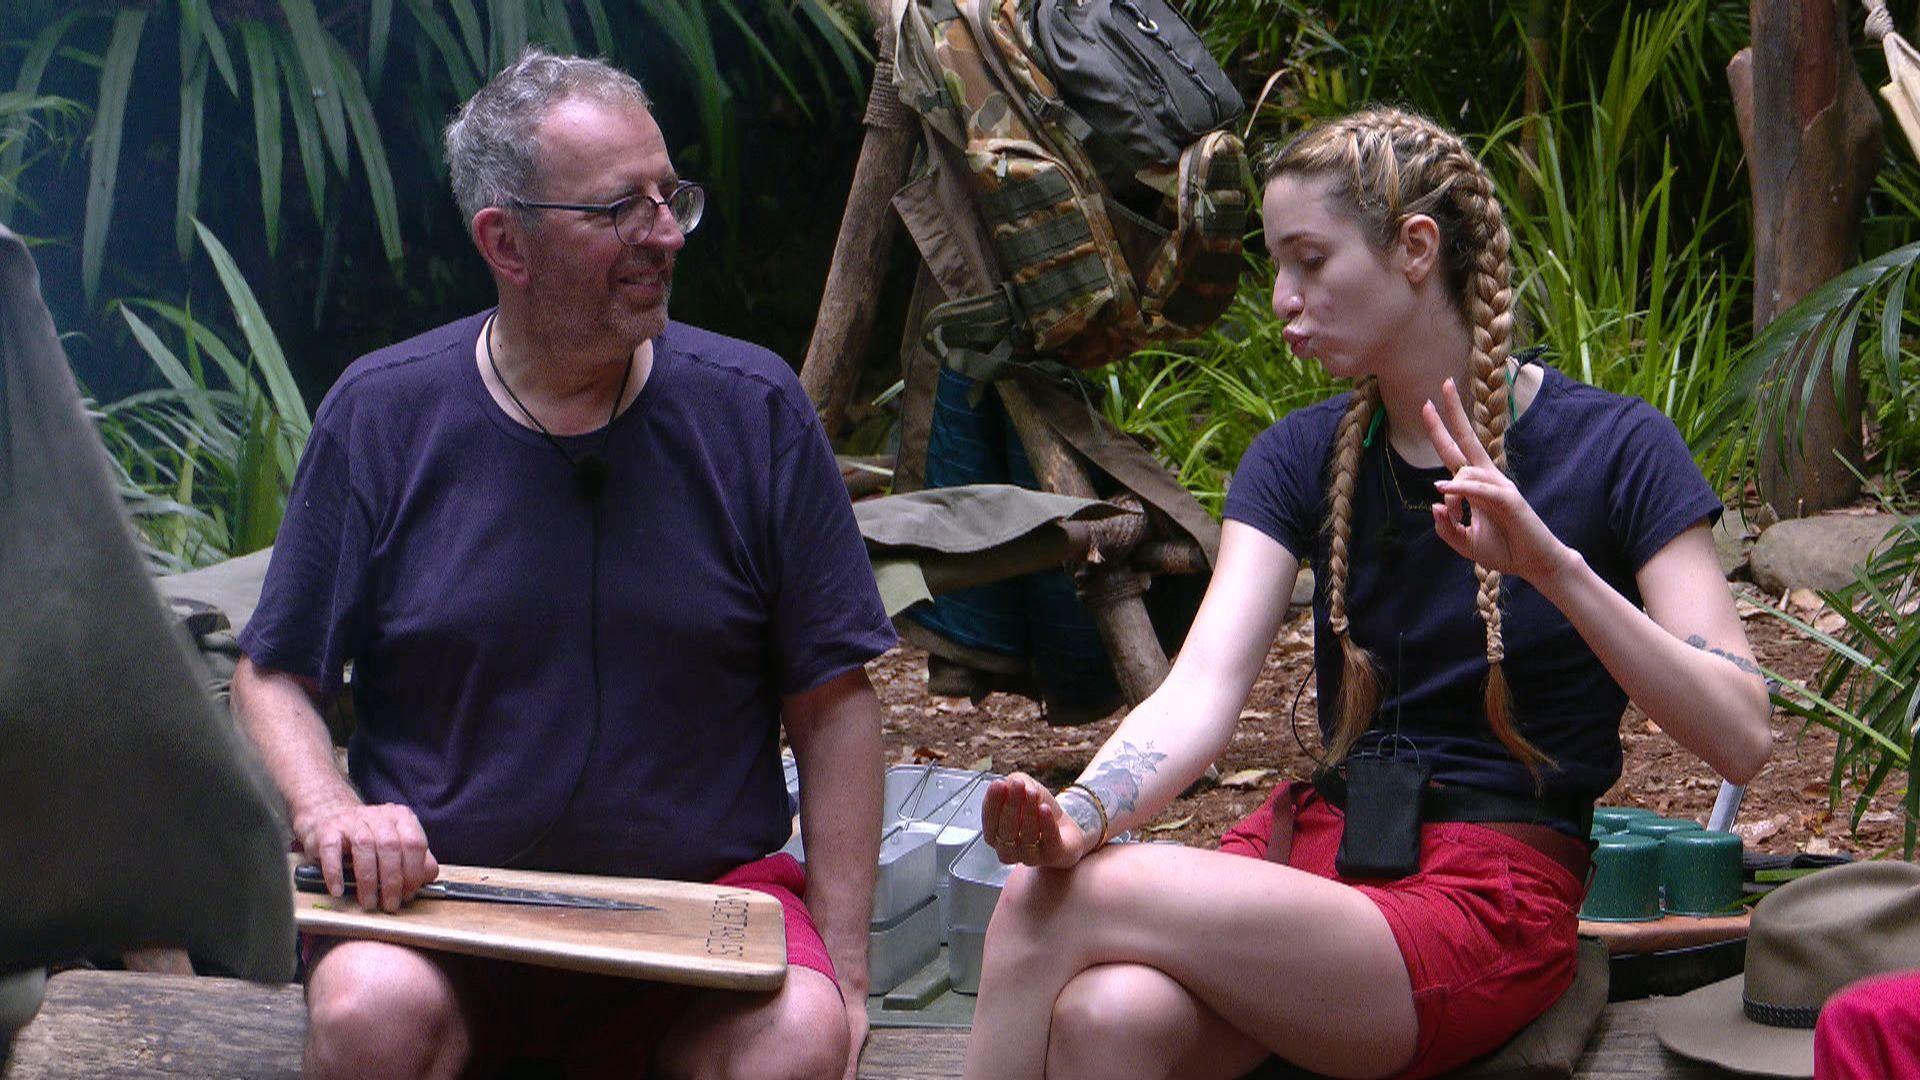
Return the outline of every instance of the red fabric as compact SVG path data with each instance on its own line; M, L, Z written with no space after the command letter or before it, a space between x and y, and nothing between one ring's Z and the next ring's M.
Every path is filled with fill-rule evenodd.
M1338 875L1333 864L1344 828L1344 814L1306 786L1281 785L1267 803L1222 835L1221 851L1265 859L1277 801L1285 798L1295 807L1289 866L1353 885L1376 904L1388 921L1407 966L1418 1020L1417 1053L1401 1077L1424 1077L1447 1071L1499 1047L1553 1003L1571 985L1577 965L1577 913L1585 887L1565 867L1512 837L1469 823L1438 822L1423 826L1420 871L1387 885L1353 882Z
M1920 1077L1920 971L1870 977L1849 985L1829 999L1820 1013L1814 1035L1814 1077L1818 1080L1878 1080L1895 1077Z
M584 973L446 953L425 952L453 981L473 1039L473 1065L486 1071L516 1063L556 1063L577 1075L644 1075L644 1064L691 1000L701 992L698 988ZM791 855L776 853L728 872L713 883L767 892L783 904L788 965L813 969L837 981L832 962L804 901L805 871ZM334 946L348 939L301 935L302 969L307 973Z

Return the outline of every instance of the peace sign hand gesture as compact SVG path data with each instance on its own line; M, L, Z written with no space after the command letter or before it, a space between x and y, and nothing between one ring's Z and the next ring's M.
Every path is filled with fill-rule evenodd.
M1512 481L1494 463L1473 432L1453 379L1443 385L1440 407L1430 400L1421 409L1429 439L1453 477L1435 484L1444 501L1431 506L1436 532L1457 553L1492 570L1523 578L1538 586L1578 556L1553 535Z

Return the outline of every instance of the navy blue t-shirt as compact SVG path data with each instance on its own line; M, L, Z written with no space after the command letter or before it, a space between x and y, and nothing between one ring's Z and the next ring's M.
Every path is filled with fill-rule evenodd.
M790 826L777 742L780 696L813 688L882 652L894 642L828 441L789 367L765 349L672 322L656 340L650 378L610 429L561 440L575 456L606 444L609 478L597 506L574 488L570 463L538 434L514 422L488 395L473 356L484 312L359 359L343 375L317 413L257 610L239 643L258 665L316 679L331 697L349 660L358 727L349 747L350 775L365 799L413 807L439 860L706 881L781 846Z
M1474 566L1438 538L1428 509L1445 468L1416 469L1397 457L1382 434L1364 454L1355 486L1348 606L1351 634L1377 658L1384 678L1375 733L1398 720L1399 732L1415 742L1437 781L1531 796L1533 777L1492 736L1484 715L1485 628L1476 611ZM1691 525L1716 520L1722 508L1671 421L1641 399L1607 393L1545 367L1541 390L1507 436L1509 467L1521 492L1558 539L1579 551L1597 574L1637 606L1642 601L1633 575L1654 555ZM1520 732L1558 763L1544 778L1546 794L1594 800L1611 786L1622 770L1618 728L1628 698L1562 613L1522 579L1503 577L1506 672ZM1254 526L1299 557L1326 566L1326 483L1334 431L1351 395L1345 394L1285 416L1254 440L1233 479L1224 516ZM1328 628L1324 575L1319 575L1314 600L1317 689L1324 733L1330 731L1341 681L1339 642ZM1383 472L1384 455L1393 455L1392 473Z

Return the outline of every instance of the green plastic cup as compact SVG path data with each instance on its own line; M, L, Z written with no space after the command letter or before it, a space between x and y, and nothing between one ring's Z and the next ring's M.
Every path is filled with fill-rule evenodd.
M1635 807L1597 807L1594 812L1593 819L1596 826L1605 825L1608 831L1615 832L1624 831L1633 820L1657 816L1654 811Z
M1582 918L1595 921L1630 922L1657 920L1662 917L1660 891L1661 841L1638 833L1623 832L1599 836L1592 854L1593 872L1586 899L1580 913Z
M1657 840L1681 833L1693 831L1702 831L1700 824L1692 820L1653 816L1634 820L1626 827L1626 831L1651 837Z
M1731 832L1696 830L1675 833L1665 838L1661 845L1661 878L1664 910L1671 914L1702 916L1737 914L1743 893L1742 840Z

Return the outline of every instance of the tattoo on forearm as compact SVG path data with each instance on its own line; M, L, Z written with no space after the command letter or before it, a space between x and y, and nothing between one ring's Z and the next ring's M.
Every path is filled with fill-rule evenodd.
M1748 658L1710 645L1702 635L1694 634L1685 639L1686 644L1726 660L1744 672L1767 681L1767 677L1754 661Z
M1167 758L1167 754L1154 752L1150 741L1137 748L1131 742L1122 742L1117 753L1102 764L1083 783L1101 798L1112 819L1136 808L1143 781L1157 770L1158 763Z
M1060 793L1056 800L1066 815L1076 824L1083 834L1091 836L1098 835L1102 827L1099 811L1091 804L1089 796L1083 791L1076 789L1070 789Z

